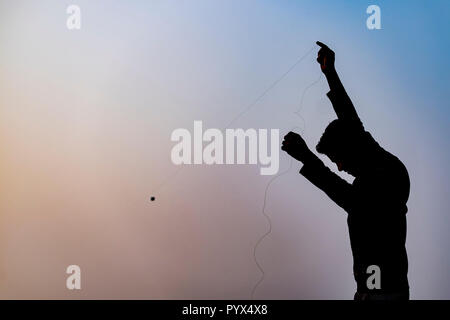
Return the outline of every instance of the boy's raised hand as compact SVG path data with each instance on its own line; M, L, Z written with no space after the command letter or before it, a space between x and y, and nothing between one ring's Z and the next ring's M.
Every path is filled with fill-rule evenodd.
M322 72L326 74L326 73L334 70L335 54L328 46L323 43L317 40L316 44L322 48L318 51L318 55L317 60L321 67Z

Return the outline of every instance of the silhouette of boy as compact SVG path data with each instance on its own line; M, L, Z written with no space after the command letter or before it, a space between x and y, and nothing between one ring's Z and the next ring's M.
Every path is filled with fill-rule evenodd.
M364 128L351 101L344 88L334 67L335 53L323 43L317 42L320 48L317 59L331 89L327 94L338 117L328 125L316 147L317 152L324 154L337 165L339 171L343 170L356 177L351 185L330 170L307 146L301 136L291 131L284 138L281 149L304 164L300 173L329 196L333 201L347 212L347 220L353 257L353 270L357 288L354 300L408 300L409 296L407 251L405 247L407 224L406 225L407 201L409 196L410 184L407 170L399 159L382 148ZM379 268L379 283L374 287L368 280L371 275L367 268L374 265Z

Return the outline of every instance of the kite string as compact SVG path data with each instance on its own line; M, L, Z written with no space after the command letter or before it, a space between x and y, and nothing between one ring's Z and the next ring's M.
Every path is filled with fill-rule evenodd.
M286 72L285 72L269 86L251 103L242 111L234 118L232 120L226 127L227 128L231 126L231 125L251 109L255 105L271 90L282 80L302 61L314 50L315 46L313 46L310 50L303 55L292 65L288 68Z
M257 283L254 286L251 295L252 300L256 290L260 283L264 280L265 276L265 272L261 265L258 261L256 256L256 252L258 247L263 240L272 232L272 222L270 216L266 213L265 208L266 210L267 196L268 190L270 186L274 181L290 171L292 167L293 162L293 158L290 158L290 162L288 168L271 178L266 186L264 194L264 200L262 212L263 215L266 219L268 223L269 227L267 231L260 237L254 247L253 252L254 261L261 273L261 276ZM295 127L292 129L291 130L295 129Z
M260 279L255 285L252 291L252 299L257 288L264 279L265 275L263 268L257 260L256 251L261 242L272 232L272 223L269 215L267 215L265 211L267 200L268 190L271 184L278 178L287 173L291 170L293 162L293 158L290 158L290 163L288 168L284 171L271 178L265 188L264 201L262 212L269 224L269 229L257 242L253 251L254 260L258 268L262 274ZM282 80L302 61L314 50L315 46L314 46L304 54L279 77L269 86L242 111L233 118L225 128L229 127L241 117L254 107L260 100ZM182 170L185 166L180 166L162 181L157 187L153 189L153 193L162 189L168 182L176 177ZM320 77L304 89L300 102L300 106L298 110L293 113L302 118L304 128L300 129L303 133L306 123L300 113L302 106L304 96L307 90L313 86L322 78ZM297 126L288 131L293 131Z
M265 217L268 223L269 227L267 231L262 235L254 246L253 255L255 263L260 271L261 272L261 276L257 283L254 286L251 294L251 298L253 301L256 290L260 284L264 281L265 275L264 270L260 264L257 259L256 252L258 247L261 243L272 231L272 222L270 216L266 213L266 209L268 190L270 186L274 181L287 173L291 170L293 163L293 159L291 156L289 167L285 170L279 173L270 179L265 189L264 197L264 201L262 211L263 216ZM318 83L322 77L322 73L318 79L313 82L304 89L302 93L298 109L294 113L302 119L303 123L303 130L297 126L285 132L286 133L295 129L299 128L303 134L306 129L306 123L303 117L300 113L301 109L302 111L304 97L307 91L312 87Z
M274 81L258 96L239 113L233 118L225 128L229 127L241 117L254 107L267 93L271 90L282 80L302 61L314 50L315 46L314 44L308 51L295 61L295 63L290 66L283 74ZM176 177L179 173L186 166L181 166L175 170L170 174L156 187L152 189L152 194L160 190L171 180Z

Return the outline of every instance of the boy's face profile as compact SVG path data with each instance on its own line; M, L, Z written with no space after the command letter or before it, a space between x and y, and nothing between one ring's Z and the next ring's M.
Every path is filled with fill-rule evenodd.
M342 160L337 158L338 157L327 155L330 160L334 163L335 163L339 171L343 171L344 170L345 172L344 168L344 164Z
M339 171L343 171L351 175L356 176L358 169L357 171L358 166L356 162L355 163L355 159L353 160L352 160L345 156L341 154L326 154L326 155L332 162L336 164L337 168Z

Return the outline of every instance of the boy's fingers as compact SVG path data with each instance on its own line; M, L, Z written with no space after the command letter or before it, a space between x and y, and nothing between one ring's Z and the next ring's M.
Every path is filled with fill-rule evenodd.
M295 132L290 132L283 138L286 140L290 140L294 138L297 134L293 133Z
M316 44L322 48L329 49L328 46L323 43L319 41L316 41Z

